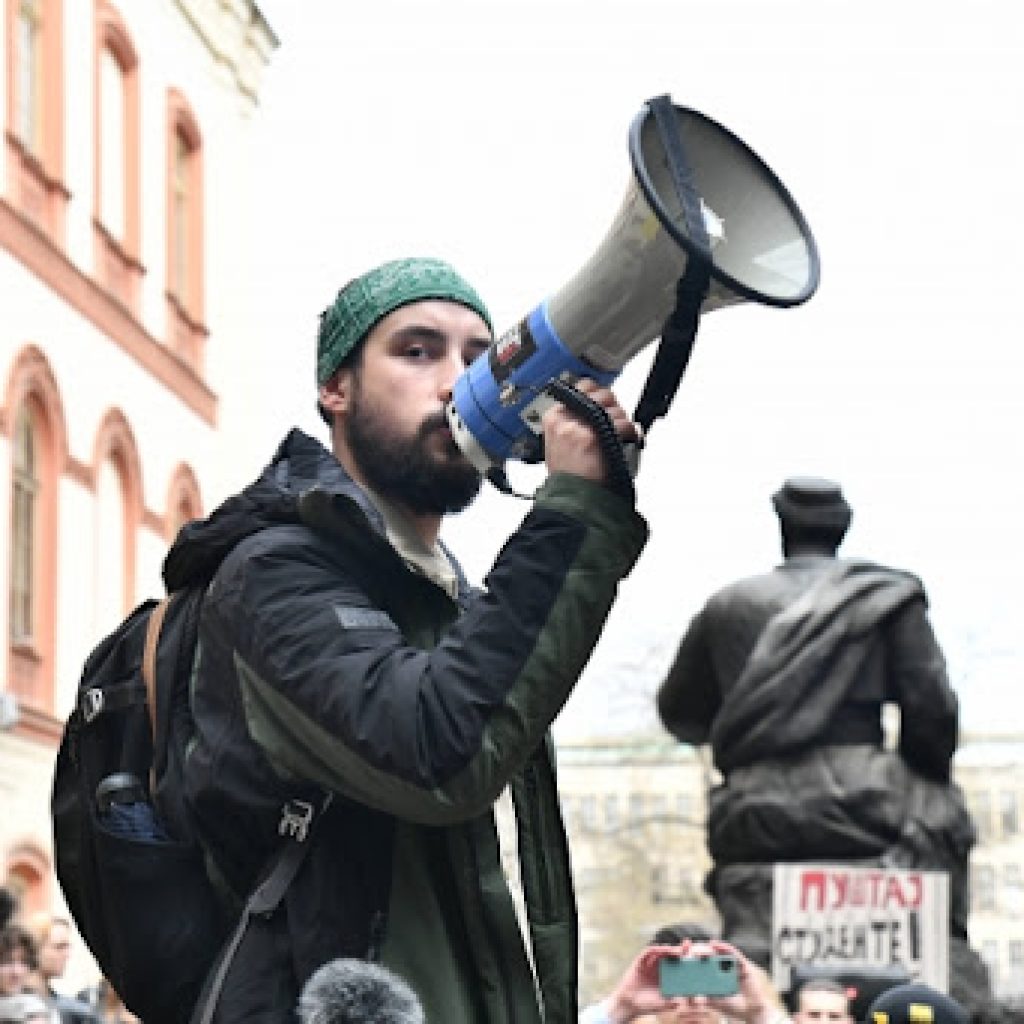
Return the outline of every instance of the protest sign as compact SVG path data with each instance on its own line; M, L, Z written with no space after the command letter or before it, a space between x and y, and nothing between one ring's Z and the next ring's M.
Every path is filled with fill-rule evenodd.
M773 875L772 974L779 991L789 990L791 970L798 964L834 968L838 971L902 967L911 977L944 992L948 989L949 877L943 872L887 869L823 864L776 864Z

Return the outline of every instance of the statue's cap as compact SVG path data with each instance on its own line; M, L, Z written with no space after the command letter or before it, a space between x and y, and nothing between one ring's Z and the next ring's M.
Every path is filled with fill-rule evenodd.
M849 525L852 515L852 510L843 495L840 485L832 480L810 476L795 476L787 479L771 499L780 519L788 525L808 527L825 527L845 530Z

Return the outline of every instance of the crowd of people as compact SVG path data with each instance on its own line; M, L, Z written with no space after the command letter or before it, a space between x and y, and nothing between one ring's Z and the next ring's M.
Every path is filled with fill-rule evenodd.
M75 933L71 923L67 918L47 912L22 915L12 893L5 888L0 893L0 1024L27 1022L35 1024L138 1024L138 1019L126 1008L113 988L102 978L72 998L56 988L67 969Z
M583 1010L578 1024L969 1024L969 1014L954 998L922 983L891 984L866 1005L862 1018L854 1016L854 991L834 978L821 975L799 984L792 993L780 994L765 971L731 944L715 939L689 925L663 927L628 966L614 990L603 1000ZM658 964L665 958L705 958L725 955L737 965L736 994L721 996L706 995L666 996L660 986Z
M791 1011L765 971L734 946L714 938L700 926L679 924L661 927L627 967L617 985L606 998L582 1011L577 1024L969 1024L969 1015L954 999L928 986L916 983L894 985L878 995L860 1020L852 1015L852 992L838 981L823 976L803 983L790 997ZM3 890L0 894L0 908L6 913L0 924L0 1024L141 1024L103 978L71 999L54 988L66 969L74 933L68 920L49 914L34 914L21 924L13 899ZM305 983L294 1010L280 1019L301 1024L428 1024L422 1004L411 987L399 975L380 965L362 960L338 959L322 965ZM666 996L659 982L658 962L666 958L706 958L723 955L732 958L738 971L735 995Z

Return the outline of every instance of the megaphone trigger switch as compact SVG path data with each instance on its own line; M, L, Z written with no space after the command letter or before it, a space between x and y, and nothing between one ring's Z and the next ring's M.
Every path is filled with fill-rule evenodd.
M542 436L529 432L522 435L514 441L510 451L510 456L528 464L536 464L542 462L544 458L544 446Z

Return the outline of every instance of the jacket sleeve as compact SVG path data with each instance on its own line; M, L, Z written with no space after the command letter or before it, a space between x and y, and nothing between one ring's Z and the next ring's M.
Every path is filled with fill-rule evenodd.
M901 709L899 748L901 756L913 768L930 778L944 782L950 779L951 762L958 738L958 701L948 679L945 661L928 619L924 599L907 602L891 619L887 632L888 679L891 691L889 696Z
M707 742L711 724L720 705L720 696L707 639L707 608L695 616L680 643L674 660L657 694L657 707L660 718L666 729L682 742L697 745Z
M605 489L578 478L555 475L542 486L532 511L502 549L482 589L432 648L415 647L355 580L340 573L326 546L310 545L258 545L226 566L204 613L204 629L229 637L249 734L279 772L303 778L400 818L437 825L473 817L489 806L539 743L572 690L599 637L621 579L629 572L646 540L646 525L626 503Z

